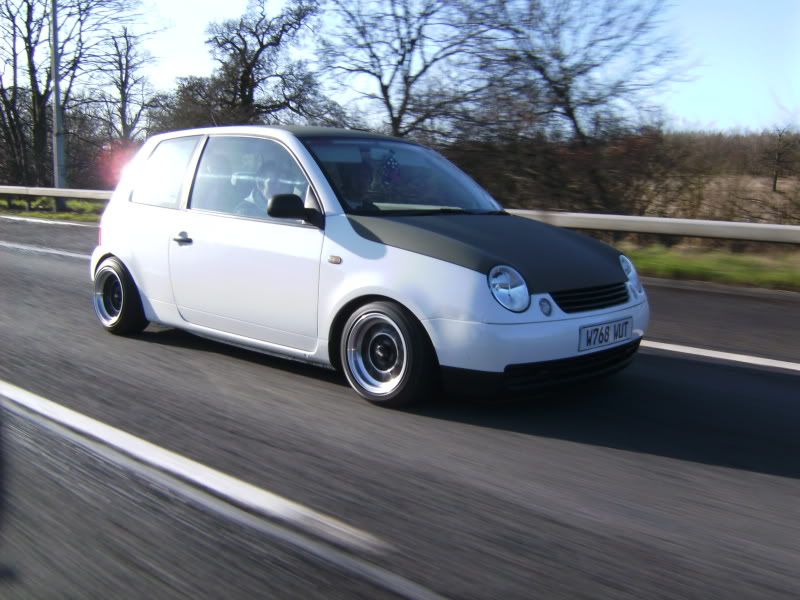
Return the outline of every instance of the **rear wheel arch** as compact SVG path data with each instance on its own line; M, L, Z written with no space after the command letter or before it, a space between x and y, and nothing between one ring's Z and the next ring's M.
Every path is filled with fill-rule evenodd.
M96 276L97 271L105 260L109 258L113 258L119 262L125 270L128 275L136 286L138 292L141 298L141 290L137 278L129 268L125 261L119 255L112 252L107 252L98 259L92 275Z
M329 358L333 367L338 370L342 368L339 347L344 326L351 315L362 306L374 302L388 302L398 306L414 319L425 334L426 340L438 366L438 356L429 335L416 314L402 303L390 297L376 294L357 297L351 300L341 307L332 321L329 330L328 342Z
M106 252L106 253L100 256L97 261L92 272L92 277L95 277L100 266L105 260L112 257L122 262L117 256L110 252Z
M115 255L108 253L99 260L94 273L93 306L100 322L106 330L112 333L121 335L139 333L149 324L144 311L140 292L130 272L122 261Z

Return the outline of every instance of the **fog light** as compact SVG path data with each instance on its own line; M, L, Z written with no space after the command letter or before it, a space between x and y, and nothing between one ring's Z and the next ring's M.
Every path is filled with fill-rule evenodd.
M544 298L539 300L539 305L540 309L545 316L550 316L552 312L552 305L550 301Z

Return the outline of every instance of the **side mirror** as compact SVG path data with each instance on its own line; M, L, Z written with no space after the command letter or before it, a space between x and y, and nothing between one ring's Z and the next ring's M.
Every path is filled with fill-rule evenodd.
M275 218L299 219L304 220L307 218L307 212L304 206L304 201L298 196L294 194L278 194L270 198L268 202L267 211L268 215Z

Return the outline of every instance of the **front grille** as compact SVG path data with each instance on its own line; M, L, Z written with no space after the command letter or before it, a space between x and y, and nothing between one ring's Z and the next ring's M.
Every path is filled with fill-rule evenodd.
M540 389L545 387L583 380L611 373L624 367L631 361L639 346L640 338L624 345L580 356L544 362L510 365L504 371L505 383L508 389L517 392L527 390Z
M573 313L601 309L625 303L629 299L627 285L623 282L610 285L555 292L551 292L551 296L564 313Z

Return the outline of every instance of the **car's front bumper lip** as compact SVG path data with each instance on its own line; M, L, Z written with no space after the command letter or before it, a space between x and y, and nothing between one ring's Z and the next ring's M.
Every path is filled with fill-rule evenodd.
M434 319L423 322L436 351L440 366L473 371L482 371L502 374L511 365L538 363L588 355L622 345L642 338L649 323L649 305L645 300L635 304L631 304L563 319L514 324L495 324L443 319ZM632 331L630 340L612 346L585 351L578 351L580 328L628 318L632 318Z
M445 389L449 392L457 395L491 397L501 393L504 397L539 391L558 386L576 383L611 374L628 366L637 352L642 338L637 338L629 342L594 352L561 359L531 363L510 365L502 372L492 372L446 367L442 367L442 378Z

